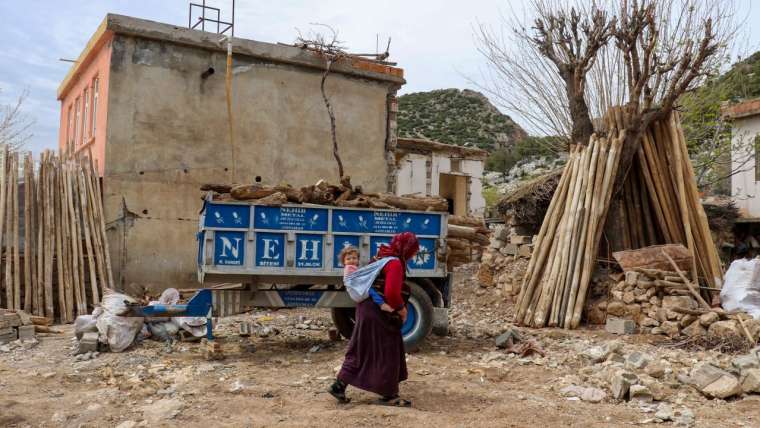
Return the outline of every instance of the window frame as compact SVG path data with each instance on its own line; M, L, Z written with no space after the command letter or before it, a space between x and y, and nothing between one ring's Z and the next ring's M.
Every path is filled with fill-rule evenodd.
M90 136L95 137L97 129L97 114L99 99L99 76L97 75L92 79L91 90L92 93L91 114L92 117L90 127Z

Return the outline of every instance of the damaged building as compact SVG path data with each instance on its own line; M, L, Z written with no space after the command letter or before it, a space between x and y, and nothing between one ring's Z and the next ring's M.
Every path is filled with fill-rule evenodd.
M227 43L220 35L109 13L98 28L58 89L61 111L59 145L62 150L77 152L96 160L102 180L105 214L116 286L128 290L132 284L154 290L196 285L196 237L202 194L198 189L202 183L287 183L298 186L338 175L332 152L330 121L319 88L326 61L312 52L293 46L233 38L232 118L228 115L225 85ZM350 57L333 65L325 85L337 118L337 132L343 163L353 182L370 192L391 191L395 188L396 93L405 82L402 69Z

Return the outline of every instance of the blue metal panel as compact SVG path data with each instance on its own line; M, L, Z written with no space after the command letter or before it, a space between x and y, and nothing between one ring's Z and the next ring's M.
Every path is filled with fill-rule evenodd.
M401 213L400 213L400 217L398 231L397 233L404 232L412 232L417 235L438 236L441 230L441 216L434 214Z
M245 259L245 232L221 231L215 232L214 261L215 265L232 266L243 266Z
M327 232L328 226L328 209L293 207L275 207L255 206L255 229L270 230L318 231Z
M344 267L340 260L339 254L345 247L350 246L356 247L358 250L360 241L360 236L342 235L334 236L335 245L334 243L333 266L335 268L342 268Z
M250 228L250 206L242 205L219 204L209 203L205 205L205 226L215 228Z
M373 232L374 218L374 213L370 211L342 210L333 210L332 215L332 232L369 233Z
M416 269L425 270L430 270L435 269L436 257L435 239L419 238L420 249L417 255L413 259L408 262L408 267L412 270Z
M391 242L392 236L374 236L370 238L370 255L373 256L377 253L381 245L386 244L386 245Z
M306 291L284 290L283 291L278 291L278 293L286 307L312 307L316 305L323 293L319 291Z
M285 258L285 235L274 233L257 233L255 239L256 250L255 265L259 267L283 267Z
M324 243L324 236L315 234L297 234L296 239L296 267L309 268L322 268L324 261L324 253L323 249Z

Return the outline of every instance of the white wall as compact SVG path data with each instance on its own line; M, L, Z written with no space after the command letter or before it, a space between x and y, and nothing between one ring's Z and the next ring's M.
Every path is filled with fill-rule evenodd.
M746 118L736 119L732 133L732 171L741 170L731 177L731 193L737 207L743 216L752 217L760 217L760 182L755 181L755 166L756 160L754 155L750 156L747 162L747 151L756 135L760 134L760 116L751 116Z
M399 195L417 193L428 196L439 194L439 181L441 173L451 173L451 159L444 154L434 153L432 157L430 194L427 193L427 181L426 166L427 156L418 154L406 154L399 164L396 192ZM470 215L483 216L485 209L485 200L482 194L483 161L477 160L462 160L460 174L470 176Z

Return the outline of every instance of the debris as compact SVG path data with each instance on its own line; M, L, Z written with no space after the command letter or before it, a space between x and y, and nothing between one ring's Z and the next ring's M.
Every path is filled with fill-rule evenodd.
M143 416L148 423L155 424L165 423L164 421L172 419L178 415L184 407L184 403L177 399L164 398L156 401L141 408Z
M627 368L637 369L641 369L647 366L652 359L650 355L635 351L628 355L625 364Z
M719 398L727 398L741 392L741 386L736 378L732 374L709 363L700 363L692 369L689 380L697 389L708 397Z
M613 377L610 386L613 398L620 400L626 400L631 386L637 384L638 378L635 374L628 372L617 372Z
M573 385L571 385L561 389L560 392L563 396L580 398L581 400L591 402L597 403L603 401L606 397L606 393L602 390L598 388L590 387L584 387Z
M746 393L760 393L760 369L755 367L743 370L740 378L742 391Z
M516 343L520 341L520 336L519 331L511 327L496 338L495 341L497 348L504 349L511 347Z

